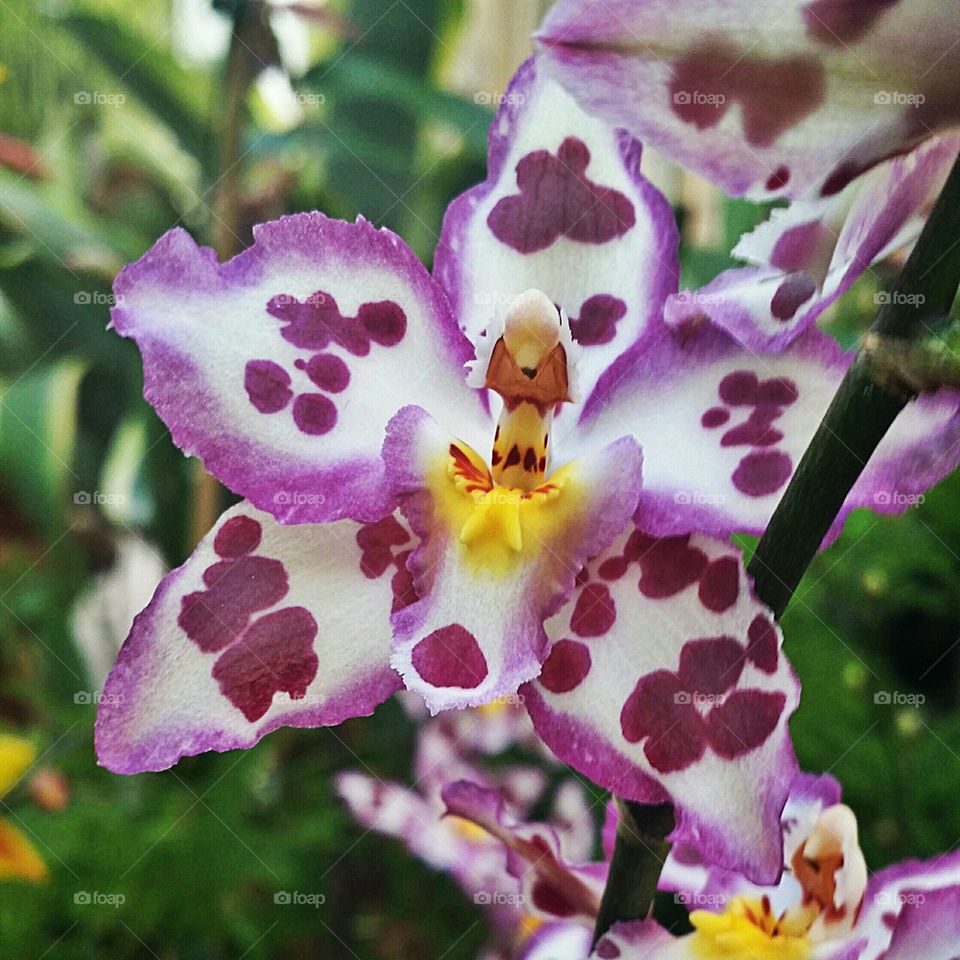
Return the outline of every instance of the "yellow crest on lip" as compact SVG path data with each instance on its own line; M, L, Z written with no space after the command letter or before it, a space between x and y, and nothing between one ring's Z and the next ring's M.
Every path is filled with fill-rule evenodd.
M812 946L804 933L782 929L779 921L771 911L769 900L735 897L723 914L700 910L692 911L689 918L695 929L691 942L692 953L702 960L804 960L811 955Z
M470 568L493 577L507 576L536 554L573 523L583 500L583 492L576 480L576 464L569 464L555 472L549 480L530 490L495 485L483 460L464 443L452 443L447 454L430 473L430 485L439 522L454 535L463 552L463 559Z

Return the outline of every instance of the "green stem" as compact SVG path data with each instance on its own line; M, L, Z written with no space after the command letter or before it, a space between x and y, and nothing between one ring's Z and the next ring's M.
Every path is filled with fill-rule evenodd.
M669 804L641 805L618 799L618 824L615 847L610 867L609 878L602 897L594 932L594 945L615 922L642 919L649 915L663 864L669 852L669 845L665 839L674 827L673 807Z

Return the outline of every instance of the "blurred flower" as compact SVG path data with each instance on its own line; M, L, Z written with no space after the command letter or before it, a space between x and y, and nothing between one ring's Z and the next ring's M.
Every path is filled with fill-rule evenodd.
M404 683L434 711L512 699L528 708L538 733L559 757L608 789L636 802L675 802L678 838L701 839L726 866L769 881L781 870L777 820L796 768L787 728L799 691L769 612L755 599L730 533L762 531L850 362L833 340L809 327L788 342L749 348L711 322L671 327L663 320L663 305L678 283L677 231L669 205L639 173L641 144L588 115L530 60L501 97L492 129L487 180L451 203L430 276L399 237L387 231L304 213L259 226L253 247L222 266L177 228L116 279L112 326L137 342L144 356L146 393L178 443L246 501L228 511L186 565L167 577L131 632L105 690L96 732L100 761L118 773L163 769L186 754L248 746L279 725L325 726L370 712ZM836 520L835 534L853 507L876 504L876 489L923 490L953 468L960 451L956 397L944 396L913 403L884 440Z
M500 753L515 743L536 741L525 712L514 705L490 710L486 707L441 715L425 722L418 734L414 771L417 779L412 787L384 781L352 770L337 775L337 789L358 821L367 828L401 840L413 854L436 869L449 873L472 901L482 907L491 924L493 939L485 956L513 956L545 923L558 918L549 899L543 908L533 901L513 858L507 855L501 841L477 823L459 816L445 816L444 790L452 779L466 778L476 790L488 789L501 805L508 804L513 816L523 816L545 799L546 777L539 768L518 763L488 762L491 754ZM560 785L553 796L551 823L535 825L558 851L575 862L588 857L594 843L594 822L583 787L569 779ZM588 875L591 904L598 895L599 874ZM502 738L504 717L510 718L516 738ZM493 737L485 735L493 727Z
M786 0L773 7L744 1L705 5L700 0L660 3L644 0L564 0L552 9L537 36L551 72L585 107L642 137L674 159L737 194L748 193L755 198L833 196L880 161L908 152L928 138L960 125L960 50L955 41L955 9L936 0L860 3L850 0Z
M47 878L47 868L41 857L29 839L7 819L0 819L0 880L21 879L37 883ZM0 734L0 800L13 789L35 759L35 751L30 741L8 734Z
M70 792L68 783L64 775L59 771L49 767L43 767L31 776L29 786L31 797L36 804L43 809L52 812L58 812L64 810L68 806L70 798Z
M112 568L93 577L75 604L71 616L72 635L85 665L89 681L96 691L101 689L135 616L149 601L167 569L162 557L154 547L135 535L120 535L115 542L115 556Z

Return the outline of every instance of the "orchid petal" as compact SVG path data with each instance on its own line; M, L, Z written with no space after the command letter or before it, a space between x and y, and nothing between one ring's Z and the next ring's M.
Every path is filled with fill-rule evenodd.
M674 802L679 820L670 840L700 849L705 859L763 882L775 882L784 864L779 818L797 770L786 723L799 700L799 685L780 648L780 635L767 610L754 598L738 554L726 543L701 536L656 540L634 530L588 564L569 603L547 626L555 643L538 679L521 689L537 731L558 757L618 796L644 803Z
M457 781L444 788L442 796L449 814L478 825L502 843L507 852L507 870L521 881L525 904L544 917L566 919L578 918L591 924L597 913L606 873L605 865L574 866L564 858L559 835L550 824L521 823L510 815L498 791L484 788L468 781Z
M484 487L480 469L458 440L445 432L420 407L402 409L390 423L383 454L404 513L423 542L408 561L420 601L394 614L394 664L409 688L422 694L431 711L477 705L515 693L520 684L536 675L549 646L542 621L556 611L573 589L575 575L586 561L616 537L633 511L640 484L640 451L632 438L622 438L590 457L565 465L527 498L525 491ZM473 473L454 476L461 463ZM460 488L460 479L477 481Z
M487 180L455 200L448 209L436 255L435 275L446 291L462 326L473 339L517 297L529 288L538 288L563 309L582 348L576 376L585 397L607 365L645 332L658 329L665 297L676 290L678 275L676 225L669 204L639 172L641 144L584 113L560 87L542 75L536 61L530 59L516 74L491 128Z
M577 424L578 444L590 450L630 431L644 447L644 482L637 514L647 532L663 536L695 530L720 537L736 531L762 533L853 358L826 335L810 328L782 352L753 353L705 321L674 329L650 349L631 351L608 370ZM853 508L867 506L883 513L898 513L917 503L920 495L953 470L960 459L960 399L955 392L944 390L911 403L883 439L848 496L827 538L836 537Z
M116 281L112 324L121 335L135 339L144 357L146 396L170 428L174 441L188 453L200 456L209 470L233 490L284 522L316 522L344 518L376 520L392 511L379 450L387 420L404 403L431 401L463 431L487 432L479 395L465 386L463 366L472 356L472 348L457 328L444 297L401 239L364 221L352 224L331 220L318 213L305 213L255 227L253 246L221 266L210 248L199 248L185 231L177 228L164 235L142 259L124 269Z
M948 136L933 140L907 155L884 162L832 198L793 202L788 208L775 209L768 220L740 241L733 254L754 266L728 270L698 291L683 291L667 301L666 320L677 327L705 315L750 349L765 351L783 348L852 286L871 264L914 242L960 148L958 137ZM878 294L877 303L882 303L886 294Z
M864 960L911 960L915 957L922 957L926 960L952 960L960 949L960 851L953 851L927 861L909 861L891 866L878 872L871 877L862 913L857 928L857 934L868 937L868 945L863 955Z
M414 541L400 522L391 517L366 526L349 521L303 527L284 526L244 502L226 512L188 560L161 582L149 606L137 617L103 692L95 736L100 763L116 773L166 769L185 755L249 747L275 728L335 725L350 717L366 715L401 686L399 678L388 666L390 610L413 599L403 560Z
M554 921L543 925L528 939L522 951L518 956L518 960L583 960L589 955L593 932L586 926L575 922L563 921Z
M953 9L937 0L900 0L868 3L857 0L785 0L773 9L764 4L738 3L712 4L695 0L563 0L548 15L538 37L552 75L587 109L640 137L679 163L703 174L732 193L758 197L834 195L858 175L891 156L907 152L929 136L958 123L960 98L955 80L960 61Z

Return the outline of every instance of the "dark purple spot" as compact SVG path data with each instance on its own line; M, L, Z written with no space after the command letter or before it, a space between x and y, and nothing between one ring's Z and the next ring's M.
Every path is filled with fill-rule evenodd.
M792 473L792 461L789 455L780 451L756 451L746 455L741 461L731 477L735 487L747 496L760 497L771 494L782 488L788 481Z
M775 191L780 189L788 183L790 179L790 171L785 165L779 165L768 178L766 182L766 188L770 191Z
M338 357L331 354L315 354L308 362L305 367L307 375L317 387L332 393L339 393L348 386L350 379L350 370L344 361Z
M298 396L294 402L293 411L293 417L297 426L303 433L311 435L321 435L329 432L337 422L337 411L335 406L329 398L321 394L303 394Z
M616 621L616 606L607 586L602 583L588 583L582 588L569 624L573 632L582 637L596 637L607 633Z
M719 385L719 396L726 403L733 405L757 405L788 406L794 403L799 395L796 385L791 379L781 377L760 381L754 372L742 370L733 372L725 376Z
M521 458L518 446L514 444L508 454L505 464L505 469L514 466L519 465Z
M768 618L761 614L756 616L749 627L748 636L747 658L759 669L764 673L771 674L776 671L778 658L778 641L775 627Z
M621 710L620 721L623 736L628 742L635 743L645 738L644 754L653 767L662 773L669 773L684 769L702 757L707 745L707 736L702 718L691 700L690 693L675 674L668 671L657 671L640 679Z
M713 429L725 424L730 419L730 412L724 408L718 407L714 407L705 411L701 418L701 424L704 428Z
M407 566L407 560L413 551L408 551L399 555L396 559L396 570L391 580L391 590L392 594L391 613L395 613L417 601L419 598L415 588L412 576Z
M527 448L523 461L523 469L527 472L533 473L537 471L537 467L538 461L536 453L532 448Z
M774 318L785 322L792 319L801 306L805 303L816 293L817 285L813 278L803 272L799 272L790 275L783 280L776 291L771 301L770 309Z
M362 305L357 315L364 328L373 341L385 347L392 347L402 341L406 331L407 321L404 311L395 303L391 301L381 301Z
M528 254L547 248L562 236L583 243L601 244L625 233L635 224L634 206L625 195L614 189L600 186L587 178L585 173L590 161L590 152L586 144L574 137L567 137L560 146L556 158L548 150L538 150L524 156L515 167L519 194L501 198L490 212L487 222L492 232L500 241L521 253Z
M794 226L784 231L775 243L770 260L771 264L786 272L792 272L808 268L816 264L819 259L818 253L823 243L833 241L830 233L820 221L813 221Z
M192 641L204 652L214 652L225 647L236 639L246 627L253 614L272 606L283 598L289 589L286 570L280 561L263 557L243 556L237 559L224 560L213 564L204 571L203 579L207 589L190 593L182 597L178 624Z
M249 722L255 722L267 713L277 692L285 692L294 700L302 699L317 673L319 661L312 647L318 626L312 615L303 607L291 607L265 615L251 625L238 642L220 656L214 665L212 675L217 681L224 696L241 711Z
M287 406L292 396L290 375L281 366L271 360L253 360L246 363L244 378L244 386L251 404L261 413L268 414L279 412Z
M452 687L472 689L480 685L488 674L487 662L474 636L460 624L451 624L434 631L423 639L412 649L412 666L426 682L436 687Z
M577 913L577 908L558 887L539 877L534 883L531 894L534 905L543 912L559 917L569 917Z
M262 529L260 523L251 517L241 515L233 517L222 526L215 536L214 545L215 552L224 559L233 559L252 552L261 543Z
M715 613L723 613L736 603L739 595L739 563L735 557L721 557L711 562L702 576L698 590L699 599L705 607Z
M650 546L639 559L642 574L638 586L641 593L650 599L662 599L673 596L698 581L707 565L708 559L703 551L689 546L688 537L676 537L650 541Z
M378 579L394 561L393 548L404 545L410 538L409 534L392 514L378 521L364 525L356 534L356 541L362 552L359 570L369 579Z
M782 409L774 406L758 406L752 411L747 421L725 432L721 439L721 447L727 447L743 445L765 447L774 445L783 439L783 432L773 428L772 423L782 415Z
M712 709L705 719L710 745L717 754L726 759L732 759L743 755L761 746L775 730L785 706L786 698L782 692L770 692L758 690L738 690L728 695L724 701Z
M566 639L556 642L542 668L538 681L548 690L556 694L566 693L576 688L588 674L591 666L591 655L587 646L577 641Z
M621 556L611 557L603 561L598 568L598 575L603 579L611 581L616 581L623 577L628 568L628 563L627 559Z
M822 102L825 90L824 68L814 56L799 56L767 60L749 56L746 52L712 42L691 52L675 63L668 93L671 109L683 121L702 129L714 128L736 101L741 105L744 136L752 146L765 147L774 143L782 133L796 125Z
M677 676L682 687L688 694L713 695L724 693L732 688L738 681L744 665L744 649L733 637L723 636L686 641L682 649Z
M616 334L616 323L625 316L627 309L625 302L619 298L606 294L599 294L591 297L581 305L579 318L569 320L572 336L583 346L600 345L611 342Z
M317 291L302 301L288 294L274 296L267 304L267 312L287 324L280 332L284 339L302 349L321 351L336 343L357 357L369 354L371 340L385 347L393 346L402 340L406 329L406 317L401 307L390 300L363 304L354 318L342 314L334 297L323 291Z
M803 9L803 17L811 38L825 45L835 47L846 46L857 42L868 32L883 13L898 2L898 0L815 0Z
M603 960L615 960L622 955L618 946L611 940L604 938L597 944L595 952L597 956Z

